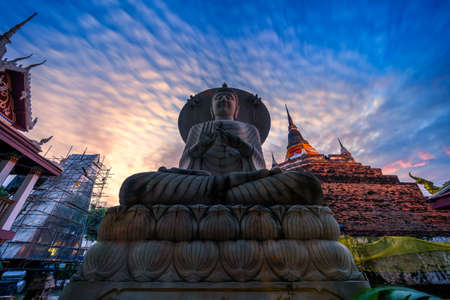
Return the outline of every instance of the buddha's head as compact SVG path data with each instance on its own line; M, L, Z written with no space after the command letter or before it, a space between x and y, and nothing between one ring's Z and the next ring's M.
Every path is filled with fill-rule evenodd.
M233 91L233 90L229 88L225 84L213 95L211 105L211 112L213 119L218 120L233 120L237 118L239 111L239 101L237 95Z

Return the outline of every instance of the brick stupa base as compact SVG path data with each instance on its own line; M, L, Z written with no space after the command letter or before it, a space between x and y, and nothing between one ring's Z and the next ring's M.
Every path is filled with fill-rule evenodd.
M321 183L325 201L332 210L336 219L341 226L341 230L343 234L354 236L404 236L425 237L450 236L450 210L435 210L423 195L416 183L401 182L396 175L383 175L381 169L363 165L357 162L349 155L329 154L326 158L323 154L306 156L301 159L289 160L276 165L284 170L298 170L310 172L316 176Z

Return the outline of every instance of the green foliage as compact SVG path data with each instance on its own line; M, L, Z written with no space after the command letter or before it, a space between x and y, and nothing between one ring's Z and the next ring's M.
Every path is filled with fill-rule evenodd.
M96 240L97 238L97 234L98 228L103 218L106 214L107 208L104 207L96 208L92 205L89 211L89 215L87 221L87 227L86 231L85 238L91 240Z
M370 288L364 290L350 300L440 300L441 298L419 291L412 289L403 287L393 286L380 286L382 287Z
M0 188L0 196L7 198L11 195L5 190L5 189L2 185Z

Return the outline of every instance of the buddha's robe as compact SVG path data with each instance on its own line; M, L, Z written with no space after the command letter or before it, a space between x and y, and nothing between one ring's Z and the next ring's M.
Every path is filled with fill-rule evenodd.
M170 205L179 204L210 204L214 203L251 205L258 204L270 205L279 204L306 204L310 205L321 204L322 194L320 183L314 175L297 171L293 171L282 173L280 169L268 171L265 167L261 146L259 133L253 125L236 121L221 121L204 122L193 126L189 133L186 144L180 163L180 168L167 169L162 167L156 172L149 172L136 174L126 179L121 188L119 198L120 204L127 207L137 204L151 205L162 204ZM193 148L199 141L200 136L203 130L209 133L216 131L216 126L220 126L224 130L238 136L252 147L246 156L238 150L225 144L219 133L210 148L201 155L191 153Z
M265 162L263 157L259 133L255 126L250 124L232 120L223 120L219 121L210 121L194 125L189 132L184 151L178 166L183 169L202 170L208 171L213 175L224 175L233 172L247 172L265 168ZM252 154L248 157L243 156L239 150L229 146L224 143L220 134L216 139L213 144L203 155L196 157L189 152L198 142L202 131L205 130L209 133L214 133L219 125L226 131L238 136L252 147Z

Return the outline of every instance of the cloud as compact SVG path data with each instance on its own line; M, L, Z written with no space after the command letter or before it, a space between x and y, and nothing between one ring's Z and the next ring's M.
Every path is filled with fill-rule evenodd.
M448 71L450 53L445 51L450 39L446 33L449 16L429 7L406 6L411 17L387 19L388 11L400 11L390 5L368 6L358 4L348 11L332 3L329 12L314 4L286 3L275 6L269 2L255 6L249 3L224 7L216 2L194 2L177 6L177 1L150 3L134 0L123 6L117 1L97 1L88 6L76 1L69 6L24 1L25 5L13 4L3 24L15 24L29 14L27 9L41 4L43 12L14 36L6 56L13 57L32 53L48 59L47 64L32 70L32 93L33 115L41 119L29 136L38 139L44 136L55 135L49 156L64 156L71 144L76 152L82 152L87 145L88 153L102 153L114 174L109 184L110 204L115 206L121 182L132 173L155 170L161 165L176 166L184 146L177 129L178 114L189 95L220 85L225 81L230 85L260 95L271 113L272 128L264 147L266 161L270 167L272 150L279 163L284 158L287 140L287 122L283 104L288 105L295 122L306 139L321 153L338 153L338 136L359 162L376 167L382 166L385 173L397 172L401 179L407 179L407 169L421 167L418 175L443 181L450 166L450 122ZM418 151L425 144L427 151Z
M431 154L432 153L423 152L419 152L418 155L420 158L421 159L427 161L425 160L430 160L435 158L435 155Z
M383 173L386 174L392 174L399 170L401 168L403 169L420 167L425 166L427 163L424 161L416 163L412 163L411 161L407 161L399 160L390 163L382 167Z
M445 147L444 150L445 154L448 156L450 156L450 147Z

